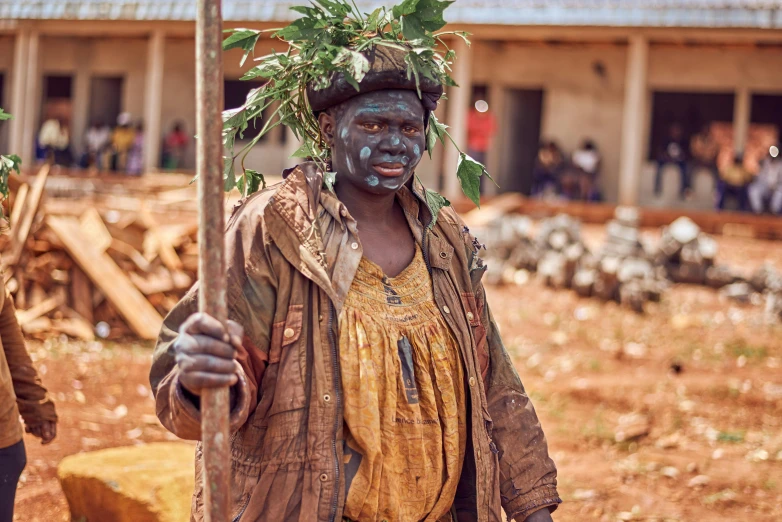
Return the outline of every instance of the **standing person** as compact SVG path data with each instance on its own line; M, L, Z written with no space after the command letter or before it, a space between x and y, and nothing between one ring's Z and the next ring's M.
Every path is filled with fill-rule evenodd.
M46 161L54 164L67 166L71 164L70 144L69 133L67 123L62 117L47 119L42 126L38 136L38 141L40 146L45 152L45 157Z
M166 137L164 141L164 155L163 168L170 170L174 170L182 166L184 156L189 140L187 135L184 131L184 126L182 122L176 122L171 131Z
M540 144L533 169L533 182L531 195L542 195L548 191L553 190L558 193L560 189L560 175L565 165L564 156L556 141L545 141Z
M127 168L128 155L135 141L135 131L131 124L131 115L128 113L122 113L118 116L117 127L113 130L111 139L112 151L112 163L111 161L112 170L116 171L125 172Z
M226 238L228 324L225 328L213 318L197 312L198 285L167 316L155 352L150 377L158 416L165 427L182 438L200 439L200 394L207 388L231 386L231 520L244 522L343 521L500 521L504 515L517 522L547 522L560 501L556 488L556 471L534 408L504 347L480 281L486 267L478 256L480 248L453 209L436 204L440 200L413 176L427 146L426 131L444 86L430 70L416 78L408 73L404 40L393 38L394 47L378 45L363 52L368 70L355 88L346 81L343 70L335 71L328 84L304 84L308 114L293 116L314 122L330 154L328 170L336 173L336 182L327 181L319 163L305 162L286 172L284 181L246 199L229 221ZM203 518L202 452L199 445L192 520ZM345 24L343 15L328 18L321 14L317 24ZM296 39L297 49L309 49L317 43Z
M745 211L749 208L748 195L748 188L750 183L754 177L753 173L748 170L744 164L744 158L742 153L736 153L733 162L723 168L720 172L720 178L717 186L716 209L723 210L728 197L735 198L739 211Z
M102 161L103 156L110 144L111 140L111 130L100 120L95 120L85 134L86 151L82 157L81 168L95 168L100 169L105 168Z
M143 124L138 123L135 127L133 143L128 153L127 166L127 173L131 175L137 176L142 174L143 168L144 135Z
M12 522L14 502L18 480L26 464L26 458L23 440L23 432L19 420L20 414L24 421L25 431L41 439L42 444L48 444L55 438L57 418L54 405L42 384L27 352L21 330L15 316L15 308L10 294L4 286L2 274L0 274L0 522Z
M686 153L687 149L682 128L678 123L674 123L669 130L669 134L657 158L657 168L655 178L654 192L656 196L660 196L662 192L662 177L664 168L670 164L674 164L679 169L680 179L680 199L684 199L688 193L689 189L689 182L687 164L687 157Z
M760 170L754 182L752 182L748 188L748 197L752 210L757 214L764 213L767 203L769 211L773 214L778 215L782 214L782 157L779 153L780 147L772 147L776 155L770 155L762 162Z
M601 155L595 143L590 139L585 139L582 143L579 149L573 152L571 159L573 165L579 169L581 174L579 178L580 200L595 200L599 199L597 189L597 180L602 160Z
M468 116L468 154L478 162L485 164L492 140L496 132L496 120L493 113L489 109L488 103L484 99L479 99L475 103ZM483 188L483 179L481 179L481 188Z

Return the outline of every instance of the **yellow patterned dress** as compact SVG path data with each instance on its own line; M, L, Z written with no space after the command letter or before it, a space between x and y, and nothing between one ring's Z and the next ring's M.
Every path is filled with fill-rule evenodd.
M398 277L387 278L380 267L366 259L362 259L339 318L341 375L344 399L345 457L344 467L347 496L344 515L348 520L380 522L448 521L463 463L466 439L466 414L462 364L458 348L433 299L431 279L419 248L412 262Z

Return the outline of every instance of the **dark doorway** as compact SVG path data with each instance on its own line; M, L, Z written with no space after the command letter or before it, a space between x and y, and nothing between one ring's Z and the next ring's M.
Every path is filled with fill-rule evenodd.
M704 126L714 122L732 122L734 114L734 93L670 92L654 92L652 100L652 123L649 152L649 159L655 160L667 142L670 130L675 123L682 127L685 140L688 144L691 136L699 132Z
M532 186L532 174L539 144L544 94L542 90L531 90L511 89L506 92L506 114L508 118L507 137L504 141L503 153L504 157L502 163L504 172L500 183L502 192L514 191L530 194Z
M46 75L44 81L44 100L57 99L70 99L72 96L72 90L73 80L72 76L66 75Z
M751 123L760 124L770 124L776 126L778 130L782 128L782 95L754 94L752 97Z
M90 90L89 123L99 121L106 125L113 127L116 123L119 115L122 111L122 99L124 83L124 77L115 77L93 76L90 80Z

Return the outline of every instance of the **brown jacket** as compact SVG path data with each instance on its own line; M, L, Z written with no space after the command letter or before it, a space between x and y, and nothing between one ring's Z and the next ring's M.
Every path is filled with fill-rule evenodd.
M229 223L226 239L228 316L245 327L244 350L238 355L244 374L235 388L231 424L233 520L281 522L340 521L344 502L342 412L336 320L362 255L356 223L331 191L321 190L322 175L313 164L302 164L281 183L253 196L236 210ZM556 470L535 411L506 352L490 312L480 280L485 270L459 217L449 208L441 210L434 224L419 183L411 190L401 189L399 199L432 274L434 297L461 348L470 405L469 428L472 436L453 510L474 512L480 521L500 522L502 508L518 521L544 506L555 507L560 501L556 489ZM158 417L167 428L184 439L200 438L200 410L179 386L173 343L182 322L197 309L197 286L167 316L155 352L151 375ZM197 450L197 484L192 507L192 518L199 521L203 518L202 457L200 445Z
M4 286L2 274L0 272L0 449L8 447L22 440L23 433L19 418L20 413L28 427L36 426L43 422L57 420L54 406L40 380L27 352L21 330L15 316L15 309L12 298Z

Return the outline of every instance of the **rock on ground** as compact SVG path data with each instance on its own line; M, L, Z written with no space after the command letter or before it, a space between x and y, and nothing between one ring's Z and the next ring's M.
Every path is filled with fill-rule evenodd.
M72 519L87 522L186 522L189 518L191 497L194 485L194 446L182 443L155 443L144 445L109 449L73 455L63 459L58 468L58 475L72 514Z

